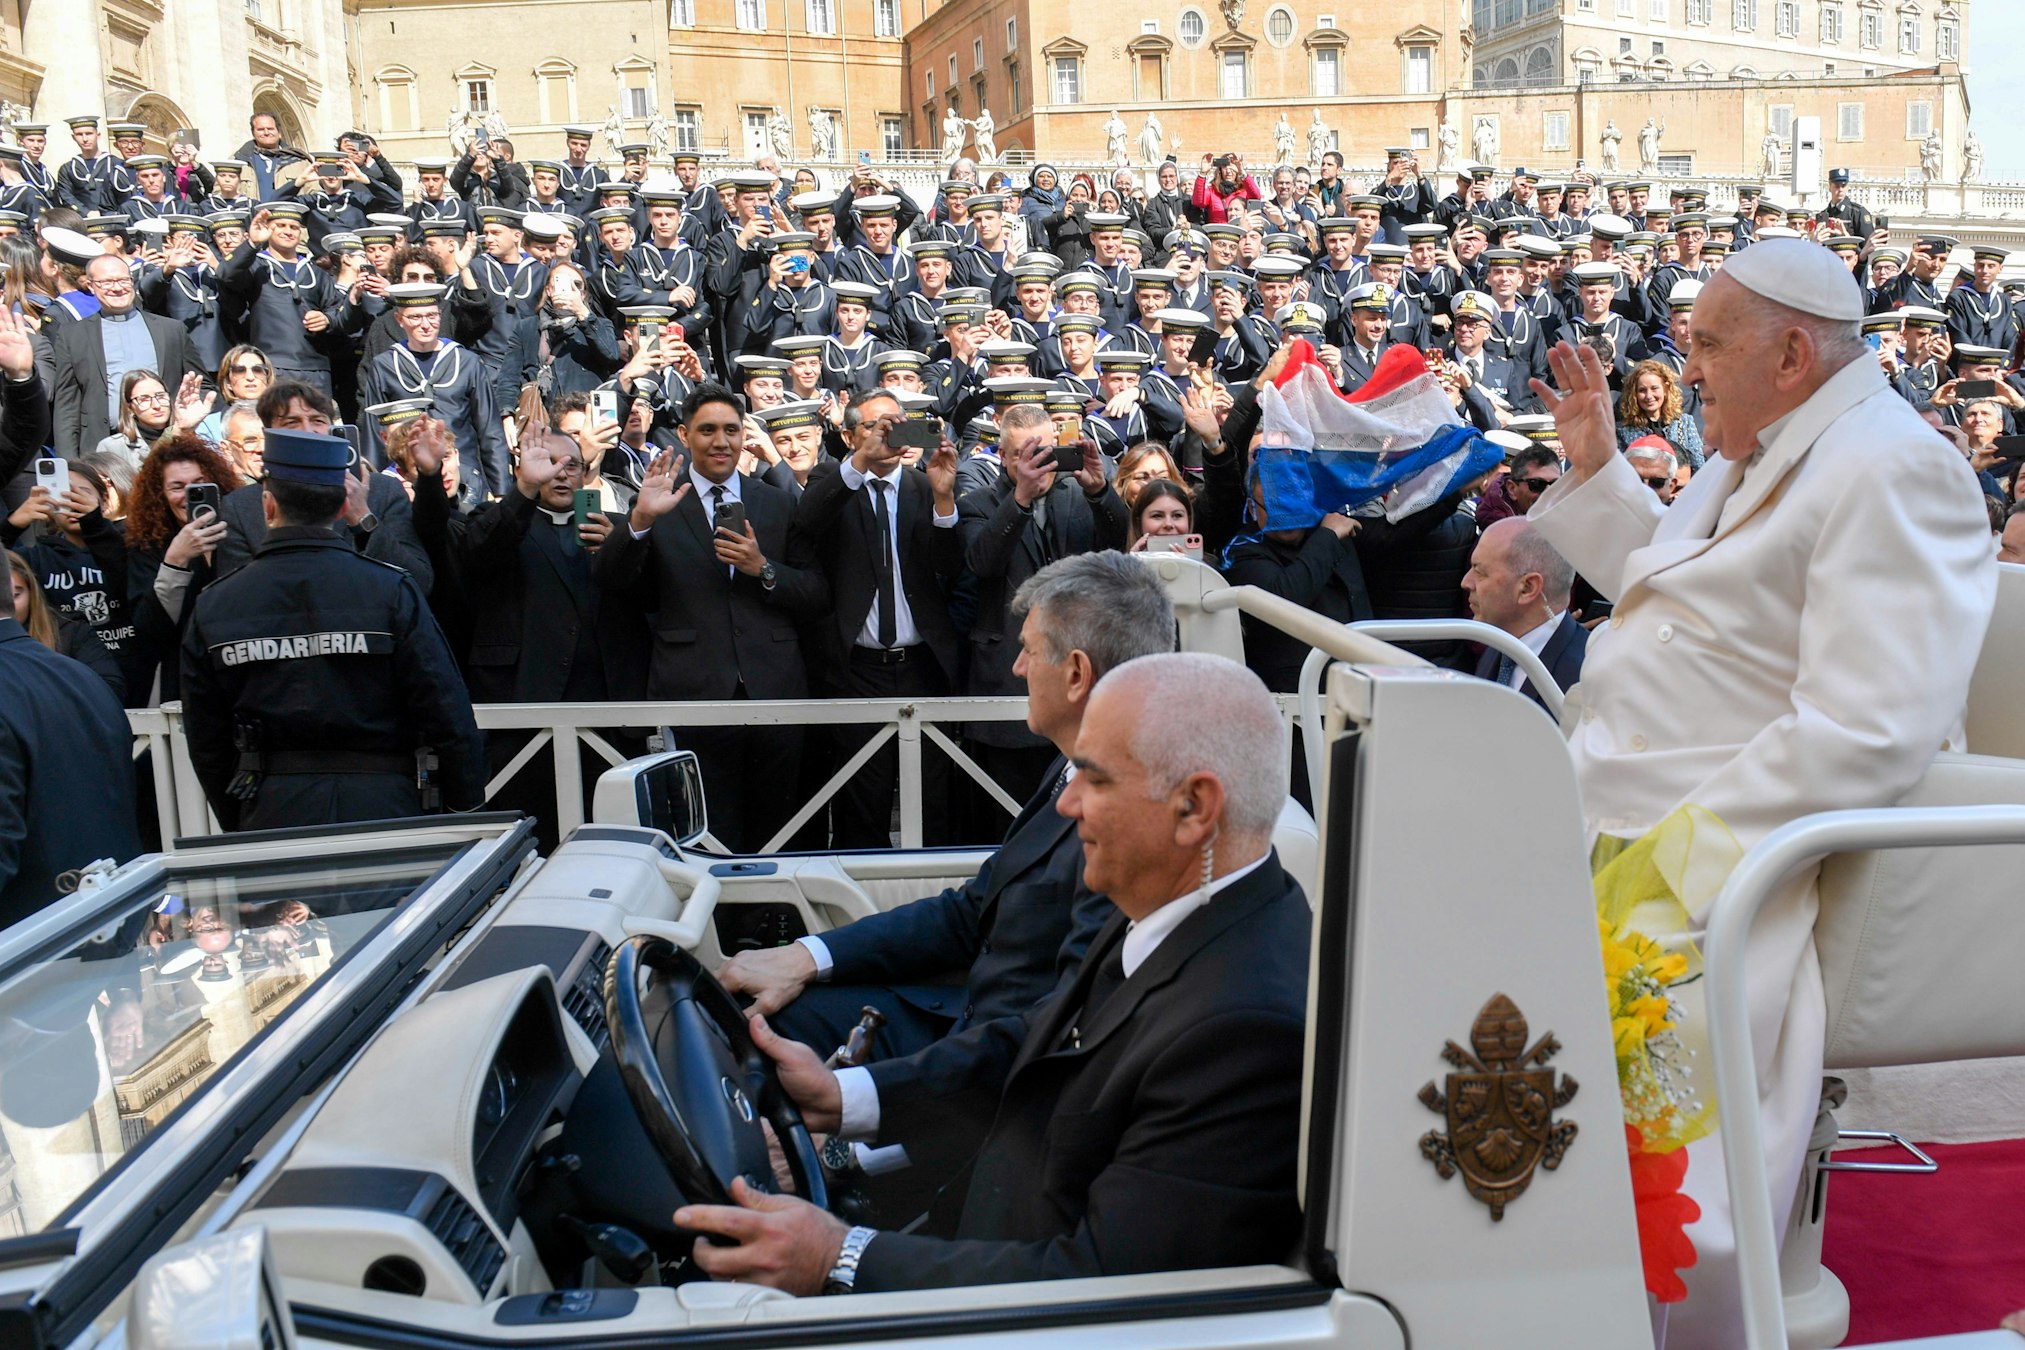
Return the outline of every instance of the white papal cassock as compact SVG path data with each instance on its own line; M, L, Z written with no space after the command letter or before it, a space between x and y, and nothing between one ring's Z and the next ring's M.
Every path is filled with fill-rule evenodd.
M1594 832L1636 837L1685 802L1716 813L1748 849L1780 824L1816 811L1893 805L1922 775L1939 749L1959 749L1968 682L1994 606L1996 573L1988 517L1966 460L1888 387L1874 361L1860 357L1839 371L1801 407L1763 430L1751 460L1713 459L1666 510L1620 456L1585 483L1568 474L1533 507L1529 518L1593 586L1617 602L1612 618L1595 632L1566 718L1587 824ZM1748 942L1747 981L1774 1217L1783 1232L1816 1110L1824 1051L1825 998L1811 932L1818 900L1810 873L1763 909ZM1691 1144L1686 1186L1704 1214L1688 1231L1698 1251L1687 1303L1671 1309L1666 1350L1731 1350L1743 1344L1726 1185L1717 1138Z

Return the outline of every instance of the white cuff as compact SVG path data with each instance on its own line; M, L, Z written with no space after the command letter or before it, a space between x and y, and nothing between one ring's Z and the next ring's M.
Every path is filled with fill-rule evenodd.
M861 490L867 481L867 476L859 470L850 458L846 457L840 461L839 475L848 490Z
M904 1145L892 1145L881 1147L873 1147L860 1143L853 1143L851 1147L859 1167L868 1175L875 1176L902 1170L912 1166L911 1160Z
M644 540L650 531L644 530L629 529L629 534L635 540Z
M959 516L955 511L945 515L937 513L933 518L933 525L937 528L954 528L958 523Z
M836 1078L841 1098L839 1136L848 1139L865 1139L876 1135L880 1119L880 1105L876 1087L868 1070L861 1066L836 1070Z
M834 964L833 958L827 946L820 938L813 936L805 936L796 941L810 953L816 968L816 978L818 982L827 981L831 974Z

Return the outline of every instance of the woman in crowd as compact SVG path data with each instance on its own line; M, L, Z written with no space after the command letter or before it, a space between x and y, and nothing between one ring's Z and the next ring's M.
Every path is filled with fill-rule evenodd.
M1138 491L1156 479L1165 479L1181 485L1186 481L1173 455L1163 443L1156 441L1144 441L1130 447L1120 458L1116 469L1114 486L1119 496L1129 507Z
M213 410L200 421L196 429L198 435L213 445L221 444L224 436L223 422L226 411L236 402L255 402L273 380L272 364L262 350L246 343L227 349L217 371L217 386L221 396Z
M1065 195L1059 184L1058 173L1051 164L1042 163L1034 166L1027 186L1019 192L1018 213L1026 223L1028 236L1034 247L1045 247L1052 236L1049 220L1062 210L1065 203Z
M1698 471L1704 461L1704 449L1699 428L1691 417L1684 414L1681 388L1671 368L1657 361L1649 360L1639 363L1627 378L1617 411L1617 433L1620 450L1645 435L1658 435L1664 438L1688 464Z
M53 498L40 486L32 488L23 503L6 520L0 535L35 581L38 599L63 619L75 620L91 634L90 647L97 655L87 661L82 638L71 637L70 646L56 648L99 669L99 657L113 666L107 682L124 699L129 665L133 663L132 622L127 601L127 562L122 534L99 509L102 498L96 475L82 463L70 466L70 492L63 498ZM38 523L44 528L32 535L29 528Z
M1192 204L1200 220L1206 223L1227 223L1243 216L1245 201L1259 201L1265 198L1257 184L1244 170L1241 156L1231 152L1216 157L1206 153L1201 159L1201 169L1194 183Z
M129 680L129 702L150 707L179 697L179 653L182 629L201 590L213 579L213 555L227 530L222 518L208 511L192 516L187 495L193 483L214 483L222 496L240 487L240 480L224 455L190 431L168 438L147 455L136 475L126 518L127 590L135 624L140 683Z
M119 392L119 416L117 430L100 441L94 448L94 452L122 454L138 467L156 443L172 427L174 410L170 393L154 371L133 369L122 377Z
M29 322L30 328L39 328L42 314L49 298L44 288L47 284L41 276L41 256L31 239L18 235L0 241L0 304Z
M1129 551L1146 551L1148 538L1180 537L1195 533L1193 496L1185 485L1162 477L1148 481L1134 496L1128 498L1130 514L1128 529Z
M137 467L122 454L101 454L94 452L84 456L77 465L91 472L94 481L102 488L101 512L107 521L123 521L126 514L126 503L131 493Z
M446 424L433 417L421 416L398 422L384 433L383 443L389 463L384 472L399 482L412 502L415 498L417 473L414 456L414 447L418 439L425 439L435 450L434 458L441 463L441 478L445 492L452 503L460 501L461 463L457 445Z
M1073 269L1092 256L1087 216L1093 208L1094 185L1088 174L1079 174L1071 181L1066 198L1060 206L1041 221L1043 232L1052 244L1052 252L1062 259L1065 270Z
M35 640L51 650L77 661L102 678L117 697L124 698L124 681L119 665L90 626L60 613L48 602L33 570L22 556L11 551L5 553L11 576L13 616Z
M588 391L609 380L625 361L618 337L610 321L592 303L586 273L572 261L560 260L551 266L537 311L521 322L514 349L504 365L509 378L530 382L550 401L564 394ZM502 402L518 392L501 388Z

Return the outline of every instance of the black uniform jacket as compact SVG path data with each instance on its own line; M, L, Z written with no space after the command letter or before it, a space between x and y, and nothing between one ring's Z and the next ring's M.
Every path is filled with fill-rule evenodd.
M1025 1014L979 1025L908 1058L870 1066L880 1103L880 1143L990 1124L974 1161L943 1194L964 1196L952 1239L883 1232L866 1247L856 1284L860 1291L956 1286L1280 1262L1297 1236L1296 1164L1310 914L1299 887L1271 856L1184 920L1134 972L1086 1012L1100 972L1115 978L1127 923L1122 911L1106 922L1077 971L1051 997ZM950 1232L939 1205L928 1227Z

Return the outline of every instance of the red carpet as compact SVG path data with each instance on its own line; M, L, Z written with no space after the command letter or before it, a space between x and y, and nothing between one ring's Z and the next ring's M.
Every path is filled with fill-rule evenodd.
M2025 1140L1965 1145L1922 1145L1941 1166L1927 1177L1847 1173L1834 1176L1829 1192L1823 1263L1847 1285L1852 1307L1849 1345L1995 1328L2006 1314L2025 1308Z

